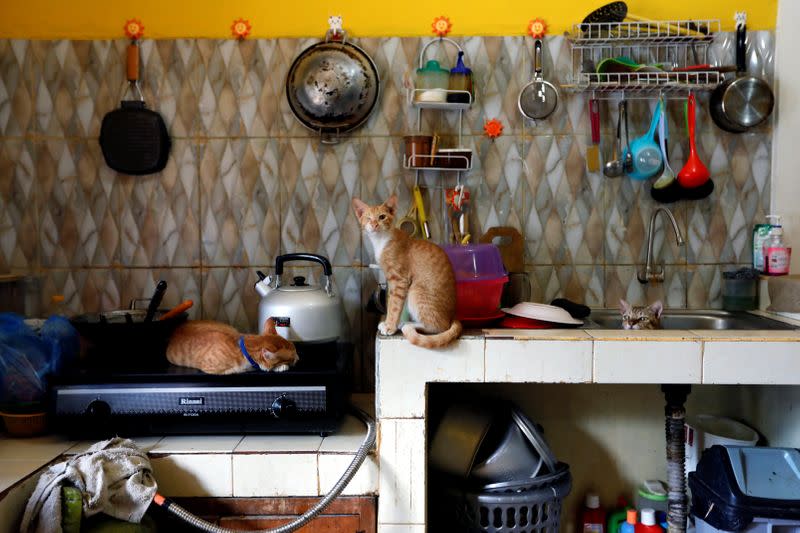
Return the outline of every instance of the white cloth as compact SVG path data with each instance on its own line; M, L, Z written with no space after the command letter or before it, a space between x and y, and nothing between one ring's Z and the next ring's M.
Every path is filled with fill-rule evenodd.
M147 454L128 439L114 438L93 445L85 452L48 468L41 476L27 504L20 529L21 533L61 533L61 487L66 484L76 487L83 495L83 516L88 517L102 512L113 517L130 522L139 523L144 515L156 493L157 486L152 474L152 468Z

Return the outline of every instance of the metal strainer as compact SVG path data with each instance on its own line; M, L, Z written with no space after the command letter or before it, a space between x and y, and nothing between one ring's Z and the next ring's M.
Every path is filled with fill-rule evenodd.
M522 88L518 100L518 107L523 116L532 120L539 120L544 119L551 115L555 109L558 103L558 92L555 86L543 78L542 69L542 40L536 39L534 49L534 74L533 79Z

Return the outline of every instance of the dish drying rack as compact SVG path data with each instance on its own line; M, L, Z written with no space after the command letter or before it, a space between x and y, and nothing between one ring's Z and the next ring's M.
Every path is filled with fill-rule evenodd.
M685 71L674 70L696 65L707 64L709 46L720 29L720 19L704 19L700 20L682 20L600 23L575 23L567 36L571 46L571 70L567 83L561 86L569 92L592 92L592 98L607 99L621 95L627 98L685 97L691 91L712 91L722 80L721 72L713 69ZM602 60L625 56L644 67L631 72L613 72L599 73L595 70ZM661 64L662 69L648 67Z

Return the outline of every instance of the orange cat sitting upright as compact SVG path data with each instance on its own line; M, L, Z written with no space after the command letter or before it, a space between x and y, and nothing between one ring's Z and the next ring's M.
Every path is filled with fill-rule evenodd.
M230 325L213 321L190 321L178 327L170 338L166 353L168 361L175 365L196 368L208 374L229 374L246 372L252 370L282 372L298 362L298 357L294 344L277 334L274 321L270 318L266 323L264 332L260 335L241 334Z
M455 318L456 294L455 278L451 263L442 248L426 240L413 239L400 229L393 227L397 203L397 196L393 194L386 202L377 206L370 206L355 197L351 202L365 236L370 240L378 263L384 273L388 283L387 312L385 320L378 325L379 333L392 336L397 330L401 313L405 303L414 321L420 323L427 335L421 335L417 330L418 324L405 324L401 331L410 343L427 348L436 348L445 346L457 339L463 328Z

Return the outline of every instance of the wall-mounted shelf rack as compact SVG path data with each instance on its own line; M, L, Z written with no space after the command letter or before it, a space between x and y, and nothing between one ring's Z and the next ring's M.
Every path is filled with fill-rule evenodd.
M473 94L466 90L424 89L413 88L408 91L408 102L416 111L416 131L422 133L422 110L453 112L458 113L457 150L470 151L468 156L463 153L449 155L437 151L435 154L403 154L403 169L415 171L415 187L420 185L420 173L424 171L432 171L451 174L455 174L456 186L460 186L462 174L472 169L474 153L463 145L463 113L470 108L474 101ZM441 209L444 234L441 238L442 243L457 242L452 228L445 196L443 193ZM425 44L420 51L419 60L419 68L425 67L425 54L429 47L434 44L453 46L457 52L463 52L461 46L453 40L445 37L441 37ZM434 188L449 189L443 183Z
M464 155L452 155L438 154L433 156L427 155L412 155L410 156L404 155L404 168L408 170L424 170L451 171L462 172L471 170L472 166L472 157L468 157Z

